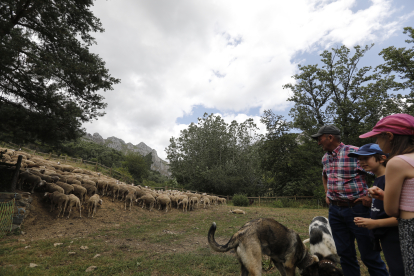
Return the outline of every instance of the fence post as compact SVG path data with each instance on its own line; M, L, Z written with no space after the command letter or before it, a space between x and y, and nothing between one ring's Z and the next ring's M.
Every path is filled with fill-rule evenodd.
M297 198L296 200L296 194L294 197L296 202Z
M259 195L259 208L261 205L261 200Z
M112 178L112 168L110 168L110 175Z
M96 162L96 166L95 171L99 170L98 169L98 162Z
M49 161L51 157L51 152L49 155Z
M15 172L12 180L11 191L15 193L17 181L19 176L20 168L22 159L22 155L19 155L17 160ZM19 185L22 186L22 185L23 184ZM21 188L20 186L19 188Z

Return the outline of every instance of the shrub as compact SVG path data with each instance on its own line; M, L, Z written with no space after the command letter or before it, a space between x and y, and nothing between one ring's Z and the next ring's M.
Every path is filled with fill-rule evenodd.
M281 200L277 200L273 202L273 207L278 208L283 208L283 204Z
M232 201L234 206L249 206L249 201L246 195L241 194L237 194L233 196Z

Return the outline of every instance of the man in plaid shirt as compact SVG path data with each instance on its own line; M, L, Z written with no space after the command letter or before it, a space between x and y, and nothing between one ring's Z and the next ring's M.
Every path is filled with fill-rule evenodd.
M356 238L359 250L361 255L361 259L368 268L370 275L389 275L386 268L385 264L381 259L379 251L374 251L368 229L357 227L354 222L354 217L370 217L371 200L367 195L366 173L358 164L356 158L349 158L348 153L357 151L358 147L343 144L340 140L340 130L336 127L332 125L326 125L319 129L318 133L310 136L318 141L318 145L326 152L322 159L323 166L322 179L326 194L326 201L329 206L329 221L338 254L341 258L341 266L345 275L360 275L360 268L356 257L355 240Z

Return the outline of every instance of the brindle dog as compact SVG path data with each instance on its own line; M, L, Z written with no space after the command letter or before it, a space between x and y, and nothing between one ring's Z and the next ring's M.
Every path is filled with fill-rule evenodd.
M215 241L214 236L217 224L213 223L208 233L208 241L211 248L218 252L226 252L232 249L235 249L237 257L241 265L241 276L252 275L262 275L262 254L268 255L271 259L276 267L280 272L282 276L294 276L296 267L302 270L312 265L313 263L318 262L318 258L310 254L302 242L298 234L279 223L275 220L270 218L254 219L248 222L230 238L227 244L221 245Z

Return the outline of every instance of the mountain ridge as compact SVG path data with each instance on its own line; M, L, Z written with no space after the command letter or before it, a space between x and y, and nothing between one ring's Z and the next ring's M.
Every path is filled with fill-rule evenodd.
M84 140L92 142L106 146L125 153L130 152L137 152L143 156L147 156L151 152L152 158L151 170L158 171L162 175L169 177L172 175L169 171L169 166L167 162L158 157L156 150L149 147L143 142L138 143L140 144L134 145L131 143L127 143L123 140L114 136L109 137L105 139L98 133L91 134L87 133L83 138Z

